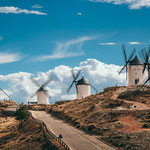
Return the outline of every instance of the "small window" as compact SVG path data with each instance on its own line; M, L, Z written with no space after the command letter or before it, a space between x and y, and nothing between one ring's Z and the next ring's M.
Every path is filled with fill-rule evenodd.
M139 79L135 79L135 84L138 84L139 83Z

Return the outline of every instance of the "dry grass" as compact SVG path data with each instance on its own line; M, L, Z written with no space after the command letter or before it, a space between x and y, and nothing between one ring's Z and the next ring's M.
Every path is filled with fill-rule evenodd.
M64 150L64 148L56 141L52 138L50 136L48 142L43 133L44 133L43 127L35 120L30 117L25 121L19 122L21 121L17 121L14 117L9 117L3 116L1 112L0 113L0 149L9 150L50 150L54 150L52 149L59 150ZM3 109L5 109L4 107Z
M65 120L76 127L81 129L88 133L93 134L99 135L100 138L113 145L122 149L127 149L126 145L129 144L128 149L133 149L142 150L140 149L146 150L147 147L150 146L149 142L150 140L150 131L149 133L150 125L150 111L149 107L150 99L149 101L150 92L136 93L133 98L132 94L122 94L124 95L123 99L118 99L119 90L129 90L124 87L114 87L110 88L106 88L102 93L95 95L90 96L80 100L74 100L69 102L63 103L57 103L51 106L49 112L59 118ZM138 110L134 109L131 109L128 107L134 104L138 104L137 105L142 108ZM144 135L145 137L145 145L141 145ZM130 87L130 90L134 91L134 87ZM117 109L120 106L122 110ZM125 145L121 142L125 141ZM121 138L117 138L118 135ZM114 140L115 136L117 140ZM138 100L138 96L139 98L141 100ZM119 142L122 143L123 144L119 144ZM132 99L129 98L132 96ZM143 105L143 101L145 102ZM147 110L142 110L145 109Z

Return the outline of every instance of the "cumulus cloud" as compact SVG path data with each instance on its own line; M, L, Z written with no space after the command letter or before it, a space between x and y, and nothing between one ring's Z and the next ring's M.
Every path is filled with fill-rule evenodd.
M98 43L101 45L116 45L118 43Z
M138 45L142 43L138 42L128 42L128 44L133 45Z
M8 14L9 13L18 14L22 13L27 14L31 14L42 15L46 15L48 14L38 11L32 10L22 9L17 7L11 6L6 6L4 7L0 7L0 13Z
M44 7L38 4L36 4L31 7L34 8L39 9Z
M38 61L45 61L49 59L57 59L71 57L82 56L84 54L84 50L82 48L83 43L86 41L92 40L96 37L92 36L83 36L85 37L76 38L78 39L71 40L64 42L58 42L55 49L52 54L37 56L34 58L33 57L34 62L35 60Z
M83 14L80 12L78 12L77 15L81 16Z
M0 81L3 82L7 82L9 86L10 87L3 89L5 90L9 93L12 98L13 99L20 103L22 102L27 103L27 101L31 101L30 95L32 95L37 89L37 88L30 80L31 77L33 77L41 84L47 80L50 76L53 80L48 84L47 88L51 97L49 101L54 103L54 102L58 100L66 100L75 99L76 92L75 91L75 86L71 89L69 94L67 94L67 89L71 83L72 81L71 70L72 69L68 66L61 65L49 70L49 71L45 72L41 72L37 74L33 74L25 72L16 73L3 76L5 75L0 75ZM127 83L125 79L125 72L118 76L118 72L121 68L121 66L119 66L111 64L105 64L95 59L87 59L79 64L79 66L74 67L75 74L76 73L80 70L81 70L81 74L78 79L80 79L84 74L84 77L88 79L88 80L98 91L102 91L104 87L119 85L126 85ZM95 94L95 91L91 90L92 94ZM31 100L36 102L36 96L35 98ZM0 98L1 96L2 92L1 94L0 92Z
M142 9L140 8L145 7L149 8L150 6L150 0L89 0L90 2L94 2L107 3L111 3L117 5L125 4L129 6L130 9Z
M8 53L0 52L0 64L9 63L19 61L21 59L21 55L18 53Z

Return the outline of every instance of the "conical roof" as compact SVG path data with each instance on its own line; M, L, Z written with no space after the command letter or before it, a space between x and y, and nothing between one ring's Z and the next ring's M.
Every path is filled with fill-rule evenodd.
M130 61L129 65L143 65L143 64L140 59L136 56L135 57L135 58Z
M77 81L77 85L89 85L89 83L83 76L81 79Z

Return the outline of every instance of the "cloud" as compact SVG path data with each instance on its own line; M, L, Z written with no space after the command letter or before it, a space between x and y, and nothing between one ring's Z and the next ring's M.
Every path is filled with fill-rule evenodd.
M77 15L81 16L83 14L80 12L78 12Z
M39 9L44 7L38 4L36 4L31 7L34 8Z
M138 45L142 43L138 42L128 42L128 44L133 45Z
M76 38L78 39L71 40L64 42L58 42L55 49L52 54L37 56L32 59L35 61L45 61L49 59L55 59L66 58L71 57L82 56L84 54L84 50L82 48L84 42L87 41L92 40L96 38L95 36L83 36L85 37Z
M46 72L41 72L37 74L33 74L25 72L21 72L12 74L4 75L0 75L0 83L3 82L7 82L8 84L8 88L3 89L5 90L9 93L12 98L13 99L20 103L22 102L27 103L27 101L31 101L30 94L31 96L37 89L37 88L30 80L31 77L33 77L41 84L47 80L50 77L54 80L48 84L47 88L49 91L50 96L51 94L50 102L54 102L58 100L66 100L75 99L76 91L75 92L75 87L73 86L68 95L67 93L67 89L71 83L72 81L71 70L72 69L68 66L61 65L49 70ZM105 87L118 85L125 85L128 83L125 79L125 72L118 76L118 71L120 71L121 67L121 66L110 64L106 64L95 59L87 59L74 68L75 73L76 73L80 70L81 70L81 74L78 79L79 79L84 75L88 80L98 91L102 91ZM91 91L93 95L96 92L92 90ZM32 100L32 101L36 101L36 97ZM0 93L0 98L2 94L3 93Z
M98 43L101 45L116 45L118 43Z
M0 52L0 64L9 63L19 61L21 59L21 55L18 53L8 53Z
M94 2L107 3L111 3L117 5L125 4L129 6L130 9L142 9L140 8L145 7L149 8L150 6L150 0L89 0L90 2Z
M46 15L48 14L38 11L30 10L18 8L19 7L10 6L6 6L4 7L0 7L0 13L4 13L7 14L9 13L18 14L22 13L27 14L31 14L42 15Z

